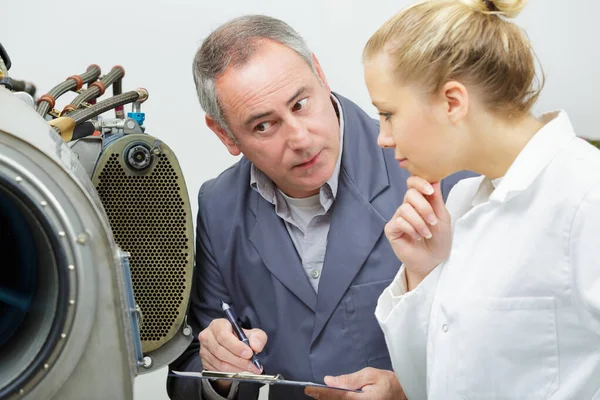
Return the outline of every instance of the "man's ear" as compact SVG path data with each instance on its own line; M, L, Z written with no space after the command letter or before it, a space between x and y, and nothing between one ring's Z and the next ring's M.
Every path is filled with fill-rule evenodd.
M232 138L231 138L226 130L218 123L211 117L207 115L205 118L206 125L213 131L227 148L231 155L238 156L241 152L239 148Z
M466 117L469 109L469 95L465 86L457 81L449 81L441 87L439 94L444 108L443 111L452 123L458 123Z
M320 78L323 83L324 87L330 92L331 92L331 90L328 84L324 73L317 58L315 54L313 52L312 56L313 62L315 66L318 77Z

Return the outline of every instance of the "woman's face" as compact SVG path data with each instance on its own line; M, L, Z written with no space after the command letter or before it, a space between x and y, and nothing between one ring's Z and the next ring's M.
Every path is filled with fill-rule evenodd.
M416 85L404 85L393 70L389 57L383 53L365 62L364 75L370 96L380 116L380 132L378 138L378 145L383 148L393 148L397 159L401 167L406 169L413 175L419 176L431 182L435 182L459 170L456 167L460 142L454 133L456 129L448 117L448 105L445 97L428 94Z

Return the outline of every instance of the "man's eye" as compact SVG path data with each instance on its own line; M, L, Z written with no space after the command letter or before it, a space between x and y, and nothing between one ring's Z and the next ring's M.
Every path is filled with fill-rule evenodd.
M263 132L267 131L270 127L271 126L271 122L262 122L255 127L255 131L259 132Z
M306 97L305 99L303 99L294 104L293 108L293 111L298 111L304 108L305 107L308 100Z

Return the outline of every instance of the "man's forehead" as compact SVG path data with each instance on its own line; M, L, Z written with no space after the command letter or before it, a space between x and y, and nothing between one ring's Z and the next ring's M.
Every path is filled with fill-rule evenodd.
M230 65L226 69L216 81L222 85L236 83L242 86L255 81L259 82L263 80L267 82L277 79L293 70L295 73L310 72L311 70L308 64L298 53L282 44L268 40L263 40L255 47L255 51L243 64L237 65Z
M300 91L305 91L316 82L316 78L308 64L294 51L277 43L270 43L265 45L246 63L242 66L228 68L225 72L217 81L217 89L220 102L225 113L237 113L241 111L252 112L265 107L274 106L273 102L286 104L294 94Z

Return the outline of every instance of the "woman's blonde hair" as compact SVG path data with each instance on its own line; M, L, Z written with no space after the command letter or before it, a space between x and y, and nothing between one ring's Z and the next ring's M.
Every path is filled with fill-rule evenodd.
M534 61L535 55L526 34L518 27L504 18L516 17L524 6L527 0L424 0L403 10L389 20L370 38L363 52L363 60L367 61L383 51L391 58L398 78L403 82L421 84L432 93L436 93L447 81L456 80L476 88L488 108L492 111L510 117L518 117L528 113L539 96L543 83L537 81Z

